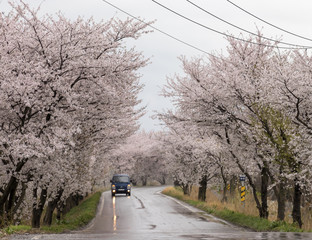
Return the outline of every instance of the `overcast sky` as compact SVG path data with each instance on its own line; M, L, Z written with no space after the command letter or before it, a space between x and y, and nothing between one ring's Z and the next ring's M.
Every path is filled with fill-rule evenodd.
M204 53L169 37L162 33L155 31L138 40L129 42L129 46L136 46L137 50L142 51L146 57L151 58L151 64L140 71L142 75L141 81L146 85L140 96L147 108L147 115L141 119L142 129L148 131L162 129L157 121L150 118L154 111L162 111L172 107L169 101L158 95L166 81L166 76L172 76L176 73L183 75L178 57L182 55L190 58L194 56L204 56ZM174 37L204 51L211 53L225 53L227 44L224 36L182 18L167 10L150 0L106 0L111 4L136 17L149 21L156 20L153 26ZM312 0L230 0L235 4L262 19L292 33L312 39ZM303 39L277 29L256 19L242 11L226 0L190 0L195 4L224 20L239 27L252 32L256 32L257 28L262 29L264 36L275 39L282 37L282 41L299 45L312 46L312 41ZM95 20L107 20L113 17L124 19L129 16L113 7L102 0L23 0L35 7L41 4L41 13L54 13L60 11L67 17L74 19L80 16L87 18L93 16ZM239 33L247 34L235 28L200 10L186 0L155 0L158 2L192 20L223 33L230 34L239 37ZM7 0L0 0L0 10L5 13L10 8Z

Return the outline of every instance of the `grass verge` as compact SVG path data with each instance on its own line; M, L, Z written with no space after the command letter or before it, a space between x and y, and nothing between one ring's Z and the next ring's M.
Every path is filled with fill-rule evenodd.
M31 226L25 225L9 226L3 230L7 234L12 234L35 233L60 233L67 232L72 230L76 230L86 225L95 217L98 204L101 196L101 192L96 192L88 197L77 206L71 209L61 221L57 222L53 222L51 226L43 226L39 229L32 229Z
M270 221L266 219L263 219L259 217L248 215L230 210L225 207L222 209L218 209L213 205L209 205L209 203L196 200L192 199L189 197L184 195L180 188L169 187L164 189L162 193L169 196L173 197L189 204L210 214L219 218L227 221L235 225L251 229L252 230L262 232L268 232L272 231L281 232L303 232L303 230L299 228L292 224L287 223L283 221Z

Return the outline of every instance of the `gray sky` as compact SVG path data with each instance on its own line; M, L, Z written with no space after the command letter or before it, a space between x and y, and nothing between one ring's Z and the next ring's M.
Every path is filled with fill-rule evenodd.
M145 56L151 58L151 64L141 70L142 76L141 80L146 86L140 96L147 108L147 115L141 119L142 129L148 131L161 129L158 122L150 118L154 111L161 111L172 107L169 101L159 96L162 87L166 82L166 76L172 76L176 73L182 74L181 65L178 57L183 55L189 58L196 56L204 56L205 54L195 49L185 45L157 31L155 31L128 45L135 45L138 50L143 52ZM153 26L183 41L209 53L225 53L227 44L223 36L219 34L190 22L166 10L150 0L106 0L109 2L127 12L146 21L156 20ZM272 24L293 33L312 39L312 0L230 0L235 4ZM289 34L272 27L254 18L232 5L226 0L190 0L194 3L222 19L249 31L256 32L257 28L261 29L265 37L272 38L281 38L285 42L301 45L312 46L312 42ZM73 18L80 16L87 18L92 16L97 20L107 20L113 17L124 19L128 16L101 0L23 0L35 7L41 4L42 13L54 13L60 10L66 17ZM171 9L207 27L212 28L222 33L233 34L238 38L240 33L247 34L223 22L200 10L185 0L155 0ZM6 11L10 8L7 0L0 0L0 11Z

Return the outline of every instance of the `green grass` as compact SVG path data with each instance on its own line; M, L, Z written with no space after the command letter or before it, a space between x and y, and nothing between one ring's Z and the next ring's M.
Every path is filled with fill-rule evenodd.
M179 188L168 187L166 188L162 191L162 193L175 198L181 200L185 199L184 198L184 195L181 189Z
M31 230L31 226L24 225L20 225L14 226L16 225L12 225L8 226L8 227L4 229L4 231L6 234L21 233L25 233L30 231Z
M275 231L280 232L303 232L303 230L294 225L287 223L283 221L271 221L259 217L248 215L230 210L226 208L221 210L209 205L208 203L200 201L190 199L189 197L183 195L183 192L178 188L169 187L163 190L163 194L165 194L178 199L187 203L208 213L219 218L227 221L233 224L256 231L263 232Z
M63 220L62 219L59 223L55 223L49 227L45 226L42 226L41 229L42 231L52 233L59 233L67 231L74 230L78 229L86 225L94 218L96 213L97 207L101 194L99 191L88 198L79 205L70 210L66 215Z
M18 234L27 233L60 233L67 232L72 230L76 230L86 225L95 217L98 204L101 196L101 192L97 192L87 198L77 206L71 209L66 215L60 222L54 222L50 227L46 226L43 226L39 229L32 229L31 226L22 225L14 226L10 226L4 229L4 232L7 234L20 233Z

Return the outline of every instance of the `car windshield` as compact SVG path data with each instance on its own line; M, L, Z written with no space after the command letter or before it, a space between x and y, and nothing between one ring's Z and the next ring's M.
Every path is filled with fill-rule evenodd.
M130 182L129 181L129 177L127 176L114 176L113 178L113 182L126 183Z

